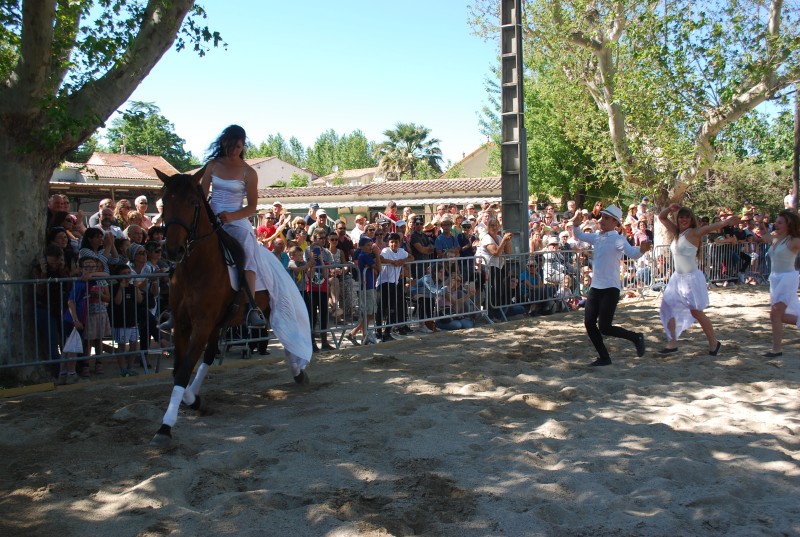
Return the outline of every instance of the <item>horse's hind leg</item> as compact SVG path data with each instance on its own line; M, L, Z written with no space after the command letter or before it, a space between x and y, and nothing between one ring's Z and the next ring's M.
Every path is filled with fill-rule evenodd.
M199 366L196 374L191 384L186 390L183 395L183 402L191 408L197 410L201 410L201 401L199 395L202 384L207 375L209 368L219 351L218 346L219 332L217 332L217 336L210 338L205 350L203 362Z

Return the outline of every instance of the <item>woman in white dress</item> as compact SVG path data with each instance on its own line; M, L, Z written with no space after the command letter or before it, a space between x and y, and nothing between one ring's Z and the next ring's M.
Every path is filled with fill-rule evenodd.
M690 209L673 203L658 215L659 220L665 227L672 240L670 244L674 269L663 295L660 311L660 316L668 341L665 348L660 351L661 355L678 352L677 341L681 334L697 320L707 338L709 347L709 355L716 356L722 345L716 337L712 324L703 311L710 304L705 276L699 268L697 262L697 253L702 237L713 231L738 223L738 217L734 216L707 226L700 227L694 214ZM674 222L668 216L673 213L677 213Z
M800 281L800 274L796 268L796 259L800 251L800 217L792 210L782 210L774 224L775 229L771 246L767 253L771 263L771 269L769 278L771 303L770 316L772 332L772 350L763 355L769 358L782 356L783 324L792 324L797 326L800 318L800 301L798 297L798 285Z
M305 304L291 278L275 255L259 245L249 218L256 213L258 179L256 171L244 161L246 134L242 126L230 125L209 147L210 157L200 184L206 197L211 192L210 206L223 225L223 229L242 245L244 252L244 271L246 282L252 292L268 290L270 297L270 326L283 345L296 382L306 382L304 370L311 357L310 327ZM262 312L257 308L252 308L247 317L247 325L257 327L265 325ZM246 198L247 206L242 204Z

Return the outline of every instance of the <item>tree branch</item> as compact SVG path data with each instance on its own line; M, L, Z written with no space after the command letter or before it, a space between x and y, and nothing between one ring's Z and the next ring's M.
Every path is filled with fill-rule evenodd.
M23 1L21 40L19 61L9 78L7 86L0 92L0 108L5 112L11 111L23 115L35 115L38 111L37 102L44 96L51 58L56 0Z
M81 117L89 120L83 132L71 139L64 141L63 146L70 147L87 136L118 108L122 105L174 42L181 24L193 5L195 0L175 0L168 2L149 0L143 19L136 37L120 61L102 77L88 83L69 97L68 104L68 113L74 117ZM187 81L187 91L191 87Z
M69 69L70 54L75 45L80 26L81 16L81 8L79 3L68 0L57 0L59 17L56 22L54 30L54 44L48 80L53 93L60 87Z

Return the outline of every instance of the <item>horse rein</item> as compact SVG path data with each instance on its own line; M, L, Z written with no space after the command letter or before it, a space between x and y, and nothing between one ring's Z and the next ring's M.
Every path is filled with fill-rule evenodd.
M199 223L200 207L200 203L195 200L194 207L194 213L191 226L187 225L182 219L175 217L168 218L164 224L165 231L164 234L166 237L170 225L176 224L184 229L187 233L185 253L181 258L173 261L176 265L182 262L190 256L193 247L196 243L204 241L214 235L221 226L217 216L213 214L207 201L201 196L204 205L208 213L212 228L212 231L205 235L197 237L197 227Z

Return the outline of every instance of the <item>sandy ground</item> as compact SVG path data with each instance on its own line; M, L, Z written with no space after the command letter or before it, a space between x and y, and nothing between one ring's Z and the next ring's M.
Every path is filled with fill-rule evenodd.
M182 409L172 449L162 453L147 446L166 408L172 385L167 379L91 385L0 401L2 423L0 497L2 535L115 536L383 536L387 535L652 536L713 536L800 535L800 433L797 331L789 328L784 356L770 361L759 356L769 349L766 289L738 288L713 293L710 315L724 344L719 357L708 357L706 343L697 325L683 336L679 353L663 358L654 352L664 344L654 301L618 309L618 323L646 331L649 352L639 360L628 342L610 341L614 365L596 370L586 366L595 356L578 315L530 319L450 333L414 336L403 341L315 355L309 387L297 387L279 360L250 360L246 367L215 370L202 390L213 412L204 416Z

